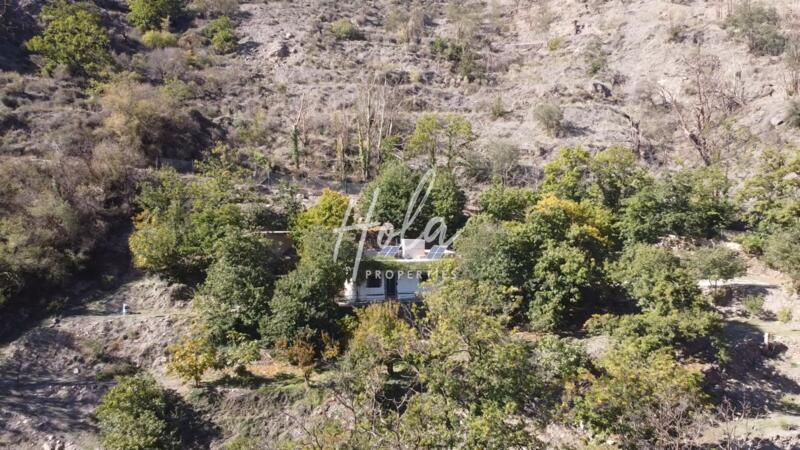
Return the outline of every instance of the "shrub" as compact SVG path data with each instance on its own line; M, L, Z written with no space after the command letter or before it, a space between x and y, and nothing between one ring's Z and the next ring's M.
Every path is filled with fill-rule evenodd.
M112 63L108 33L101 23L100 17L85 4L70 4L63 0L44 7L40 16L45 23L43 32L26 43L31 52L41 54L44 59L43 71L51 74L56 67L63 65L76 74L88 77L99 77L105 74L108 67Z
M508 141L500 141L490 147L488 158L492 177L500 180L504 183L510 182L519 166L520 154L520 150L518 146Z
M158 48L173 47L177 45L177 39L175 35L165 30L149 30L144 33L142 37L142 43L149 48Z
M431 44L431 50L434 55L451 62L451 72L455 73L467 79L468 82L483 77L484 68L479 62L480 57L472 49L468 43L454 42L437 36Z
M552 38L547 42L547 46L548 50L552 52L558 50L561 46L563 42L563 38L557 36L553 38Z
M181 159L189 159L197 146L195 138L199 133L199 125L178 106L175 100L160 90L148 84L137 83L127 79L122 79L107 86L100 100L103 110L107 114L104 122L105 130L128 148L154 161L162 157Z
M128 17L132 24L144 30L152 30L161 28L165 20L176 17L182 12L183 3L182 0L128 0L128 4L130 12Z
M586 71L589 76L595 76L604 72L608 67L608 56L600 41L592 41L587 47L584 53L584 57L587 67Z
M747 41L750 52L756 55L780 55L784 50L787 40L780 30L780 16L775 7L766 6L748 1L743 1L736 5L723 24L737 35L744 37Z
M168 450L181 448L179 433L179 416L175 402L158 384L150 375L143 375L132 377L125 377L104 396L96 410L96 414L104 448L110 450L143 450L155 448Z
M491 106L490 111L491 117L496 120L504 116L508 113L504 104L501 96L497 96Z
M782 307L777 313L777 318L779 321L783 323L787 323L791 321L793 316L791 307Z
M219 53L227 53L232 52L236 48L238 40L233 23L227 16L221 16L208 23L203 31L204 35L211 40L212 47Z
M202 338L185 336L177 343L169 347L171 358L167 368L168 372L179 376L182 380L187 381L192 380L197 387L203 375L214 363L216 359L216 353L214 347Z
M755 256L759 256L763 254L764 240L763 236L755 233L747 233L736 237L735 241L741 245L745 253Z
M759 318L763 316L765 311L763 307L765 299L761 296L750 295L743 299L743 305L748 315L750 316Z
M362 40L364 37L361 31L350 19L342 18L332 23L330 27L331 33L339 40Z
M800 101L796 100L790 101L787 113L785 120L786 124L791 127L800 128Z
M534 116L537 121L551 136L556 137L560 134L562 129L564 116L561 107L555 104L549 103L544 103L537 106L534 111Z

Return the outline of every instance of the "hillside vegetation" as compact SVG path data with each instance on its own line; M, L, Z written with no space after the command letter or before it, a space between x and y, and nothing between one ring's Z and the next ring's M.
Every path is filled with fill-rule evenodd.
M792 1L633 1L323 1L139 0L96 2L10 0L0 4L0 332L0 446L39 448L175 449L180 448L373 448L564 449L791 448L800 444L800 372L797 367L800 275L800 18ZM436 262L419 304L388 302L361 307L342 306L342 290L359 251L360 232L338 228L374 222L405 230L406 237L458 234L452 256ZM365 244L374 248L382 235L372 229Z

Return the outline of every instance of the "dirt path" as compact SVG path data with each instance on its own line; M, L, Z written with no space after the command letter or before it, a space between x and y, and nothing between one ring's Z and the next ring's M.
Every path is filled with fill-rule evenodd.
M176 339L191 321L192 312L180 290L154 278L136 275L117 288L66 312L60 317L46 320L0 350L0 448L39 449L59 441L68 449L96 448L98 444L91 415L99 401L113 382L109 381L110 376L131 366L138 366L159 375L163 373L166 347ZM130 314L120 315L123 303L129 305Z

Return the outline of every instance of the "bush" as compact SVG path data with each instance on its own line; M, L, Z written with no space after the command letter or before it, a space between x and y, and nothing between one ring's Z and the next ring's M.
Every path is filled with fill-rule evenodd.
M349 205L349 198L347 195L325 188L321 196L316 204L297 215L291 227L293 237L301 237L303 232L317 226L321 226L332 230L341 226Z
M157 448L166 450L181 448L179 424L179 412L174 401L158 384L150 375L123 378L104 396L96 410L96 414L104 448L110 450L143 450Z
M747 41L750 52L758 56L769 55L777 56L783 53L787 40L780 30L780 16L775 7L766 6L748 1L741 1L733 10L726 19L724 25L738 35L744 37Z
M469 81L482 78L484 74L484 68L479 62L480 57L472 49L468 43L455 42L437 36L431 44L431 50L434 56L443 58L452 63L451 72L455 73Z
M737 238L734 240L741 245L744 252L750 255L759 256L763 254L764 240L763 236L755 233L749 233L735 237Z
M330 27L331 33L339 40L362 40L364 37L360 30L350 19L342 18L332 23Z
M782 307L777 313L777 318L779 321L783 323L787 323L791 321L793 316L791 307Z
M175 35L165 30L149 30L144 33L142 37L142 43L149 48L158 48L173 47L177 45L177 39Z
M203 30L204 35L211 40L212 47L219 53L227 53L232 52L236 48L238 41L234 26L230 19L226 16L222 16L209 22Z
M800 128L800 101L796 100L790 101L786 116L784 120L788 126L796 128Z
M43 70L47 73L51 73L59 66L66 66L70 71L79 75L94 78L103 76L112 62L110 51L110 43L107 31L102 25L100 17L85 4L72 4L60 0L55 3L44 7L40 17L45 23L43 32L26 43L27 47L31 52L41 54L44 60Z
M552 38L547 42L547 46L548 50L552 52L558 50L561 46L563 42L563 38L562 38L558 36Z
M183 4L182 0L128 0L128 4L130 12L128 17L132 24L144 30L153 30L161 28L165 20L176 17L182 12Z
M544 103L537 106L534 111L534 116L537 121L551 136L556 137L561 133L563 125L564 116L561 107L557 105L549 103Z
M748 315L754 317L758 318L763 317L765 312L763 307L765 299L761 296L750 295L743 299L743 305Z
M181 109L174 99L167 95L159 89L148 84L138 83L128 79L121 79L105 87L100 102L106 115L103 131L111 135L132 152L137 153L154 162L161 158L189 159L195 156L196 149L201 142L197 142L200 131L198 123ZM165 50L156 50L150 53L160 52Z

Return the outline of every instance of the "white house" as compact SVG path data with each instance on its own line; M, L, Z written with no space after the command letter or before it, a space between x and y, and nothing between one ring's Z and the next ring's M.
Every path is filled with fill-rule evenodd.
M344 292L345 303L353 305L380 302L389 300L410 301L417 301L424 288L421 284L427 280L433 262L453 253L442 246L434 246L429 249L425 249L425 241L421 239L403 239L400 246L388 246L376 251L366 251L357 276L345 283Z

